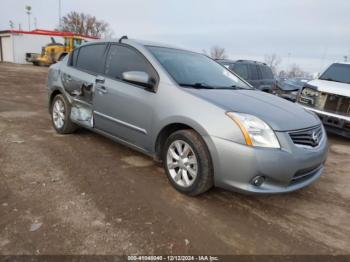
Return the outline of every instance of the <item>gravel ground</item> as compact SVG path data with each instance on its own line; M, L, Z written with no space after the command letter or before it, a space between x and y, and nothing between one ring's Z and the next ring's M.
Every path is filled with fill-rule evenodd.
M46 85L47 68L6 64L0 65L0 254L199 254L350 254L350 140L330 135L330 151L324 175L316 183L305 189L285 195L258 197L242 195L217 189L196 198L187 197L176 192L169 184L161 167L147 157L96 134L82 130L73 135L63 136L56 134L53 130L47 108Z

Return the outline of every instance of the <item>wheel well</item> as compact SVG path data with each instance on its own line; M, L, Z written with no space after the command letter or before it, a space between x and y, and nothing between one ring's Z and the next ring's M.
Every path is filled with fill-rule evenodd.
M56 90L52 92L50 96L49 103L49 109L51 114L51 106L53 101L55 97L56 96L62 93L58 90Z
M193 128L187 125L180 123L173 123L163 128L160 132L157 138L155 148L155 156L157 161L161 161L162 159L162 153L164 145L168 137L173 133L177 131L187 129L192 129L193 131Z

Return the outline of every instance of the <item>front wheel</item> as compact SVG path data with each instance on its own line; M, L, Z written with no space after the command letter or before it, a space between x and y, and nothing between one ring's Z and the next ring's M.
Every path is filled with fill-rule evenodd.
M193 130L180 130L169 136L164 147L163 158L164 167L168 178L172 185L180 192L188 195L195 196L203 193L209 190L213 185L213 170L210 155L206 145L201 137Z

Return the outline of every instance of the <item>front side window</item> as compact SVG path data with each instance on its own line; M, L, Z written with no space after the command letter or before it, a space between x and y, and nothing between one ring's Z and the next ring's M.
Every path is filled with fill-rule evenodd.
M131 48L123 46L117 45L111 45L107 58L106 65L105 74L111 78L122 79L122 73L130 71L139 71L148 73L151 77L155 79L156 75L155 71L146 59L137 51Z
M350 84L350 65L348 64L339 64L337 63L332 65L321 75L320 79L323 80L338 82Z
M251 87L246 84L230 71L216 62L204 55L192 52L170 48L147 46L149 50L164 68L180 86L187 87L210 88L214 88L218 89L223 88L233 89L237 88L250 89Z
M104 44L89 44L91 45L82 46L79 50L79 54L77 58L76 67L83 70L96 74L102 74L104 70L104 57L106 45Z
M245 64L235 64L233 67L233 71L244 79L247 80L249 79L248 66Z

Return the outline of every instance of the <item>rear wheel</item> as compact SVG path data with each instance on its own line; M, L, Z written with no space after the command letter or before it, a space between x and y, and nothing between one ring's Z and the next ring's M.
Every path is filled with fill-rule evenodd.
M163 158L164 167L169 180L174 187L179 191L186 194L194 196L204 193L213 186L213 170L210 157L209 152L202 138L193 130L180 130L169 136L164 147Z
M72 133L77 130L78 126L70 120L70 117L71 107L69 103L65 97L60 94L55 96L51 105L51 116L53 125L56 131L61 134L68 134Z

